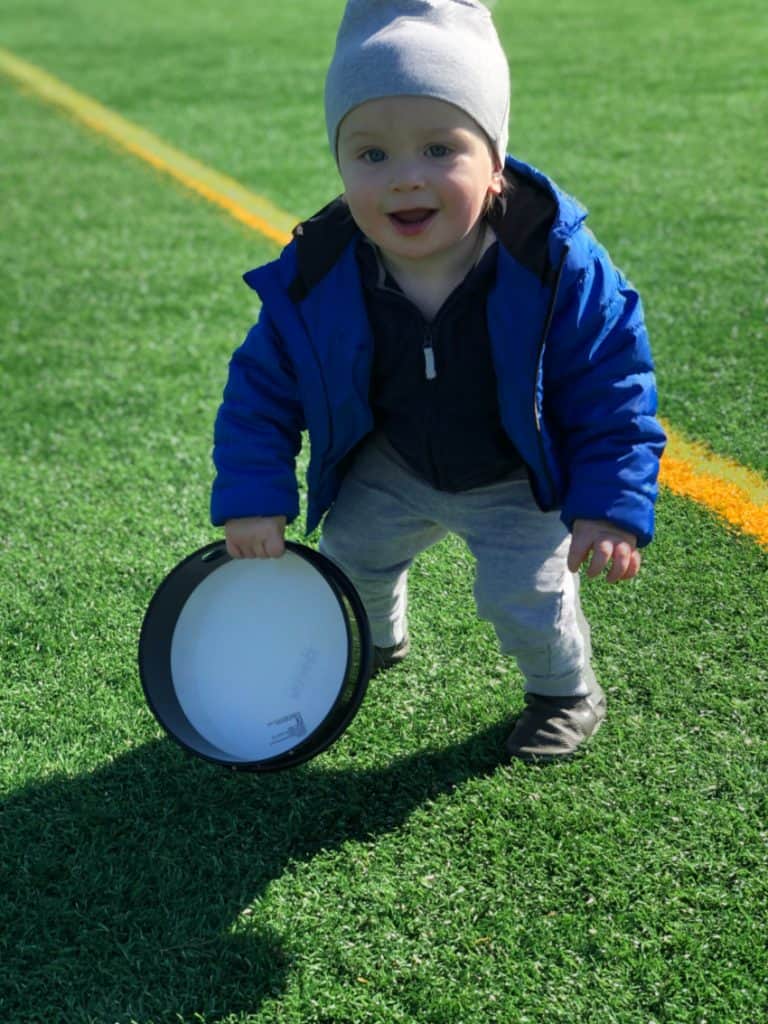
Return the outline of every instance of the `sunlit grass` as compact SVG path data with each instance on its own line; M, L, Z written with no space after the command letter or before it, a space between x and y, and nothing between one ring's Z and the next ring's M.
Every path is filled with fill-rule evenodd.
M412 576L413 653L405 666L375 680L351 729L331 751L301 769L267 778L237 776L187 757L164 737L142 700L135 660L139 625L153 588L180 557L216 536L207 521L211 427L231 351L257 313L239 274L274 253L266 243L173 184L0 80L3 287L0 296L0 786L0 1014L3 1024L263 1024L640 1022L758 1024L766 1004L766 716L768 578L765 553L690 504L662 496L659 535L636 582L623 588L584 587L598 671L609 698L609 720L584 758L546 770L500 764L504 736L521 702L519 677L497 654L491 631L473 615L471 559L450 540L419 561ZM736 145L723 206L753 211L722 222L720 256L708 241L707 198L689 188L690 212L668 237L677 176L702 174L680 147L673 171L650 178L619 152L604 163L576 151L579 119L593 137L612 107L575 58L559 66L574 88L574 119L562 158L535 111L564 115L556 61L536 62L530 7L523 38L502 2L496 12L518 59L526 156L559 164L569 187L585 186L597 220L629 258L656 328L664 402L708 440L756 465L763 454L760 326L760 221L747 139ZM296 212L320 206L335 185L330 160L289 144L292 127L317 126L319 86L308 73L331 43L319 33L336 20L332 5L303 5L306 39L296 10L238 12L229 23L203 4L174 19L171 8L139 14L76 7L10 11L6 43ZM690 69L668 66L646 95L625 97L624 81L637 81L640 55L624 80L608 58L629 48L624 20L606 27L601 68L614 100L650 110L660 96L685 107L679 85L703 86ZM285 109L242 71L261 37L285 65L281 89L307 56L307 69ZM736 73L711 50L723 21L713 6L696 35L710 81L745 89L758 72ZM747 332L722 345L736 295ZM597 35L598 16L583 10L568 31ZM564 60L568 48L555 20L546 40ZM729 47L759 44L737 20ZM665 143L658 125L644 126L649 150ZM678 34L691 5L677 5L669 23ZM681 288L698 292L703 306L674 302ZM626 145L635 153L641 138L629 124ZM692 253L700 276L684 276ZM654 218L653 188L666 215ZM272 149L257 143L268 125Z

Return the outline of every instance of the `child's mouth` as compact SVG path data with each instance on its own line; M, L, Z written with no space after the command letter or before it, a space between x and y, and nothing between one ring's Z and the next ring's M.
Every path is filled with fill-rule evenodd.
M416 208L406 210L398 211L388 214L397 231L404 234L418 234L432 220L436 212L434 209L426 208Z

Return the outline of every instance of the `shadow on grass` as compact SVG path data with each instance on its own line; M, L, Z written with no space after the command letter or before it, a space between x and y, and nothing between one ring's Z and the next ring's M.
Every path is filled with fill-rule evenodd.
M89 776L45 782L16 793L0 807L0 916L5 923L0 944L0 1002L3 1024L40 1022L165 1024L257 1010L265 998L283 991L291 966L279 934L262 921L238 933L232 924L293 861L304 861L349 839L360 839L397 828L417 806L467 779L490 772L497 766L505 728L501 723L457 745L404 758L381 770L329 770L319 761L276 775L237 775L188 757L168 741L153 743L121 757Z

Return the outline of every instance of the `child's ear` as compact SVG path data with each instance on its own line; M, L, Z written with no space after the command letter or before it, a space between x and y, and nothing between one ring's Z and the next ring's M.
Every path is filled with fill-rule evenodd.
M488 188L489 194L498 196L503 192L503 169L500 168L494 171Z

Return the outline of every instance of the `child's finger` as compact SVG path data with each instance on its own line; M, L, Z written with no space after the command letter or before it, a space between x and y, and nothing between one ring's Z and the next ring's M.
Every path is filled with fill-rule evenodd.
M271 558L279 558L284 554L285 548L285 544L283 538L278 533L274 533L267 538L264 543L264 552L266 557Z
M607 540L598 540L593 546L593 552L591 560L587 570L587 577L594 578L600 575L606 567L611 558L613 551L613 545L611 541Z
M636 550L632 551L629 567L625 575L624 579L632 579L637 575L641 567L642 557L640 551Z
M570 572L576 573L587 557L590 549L589 543L580 542L575 534L572 538L569 550L567 562L567 566Z
M228 554L234 559L242 558L243 554L239 546L230 538L226 538L225 546Z
M610 568L607 573L606 580L609 583L614 583L626 578L632 561L632 550L629 544L625 543L619 543L614 546Z

